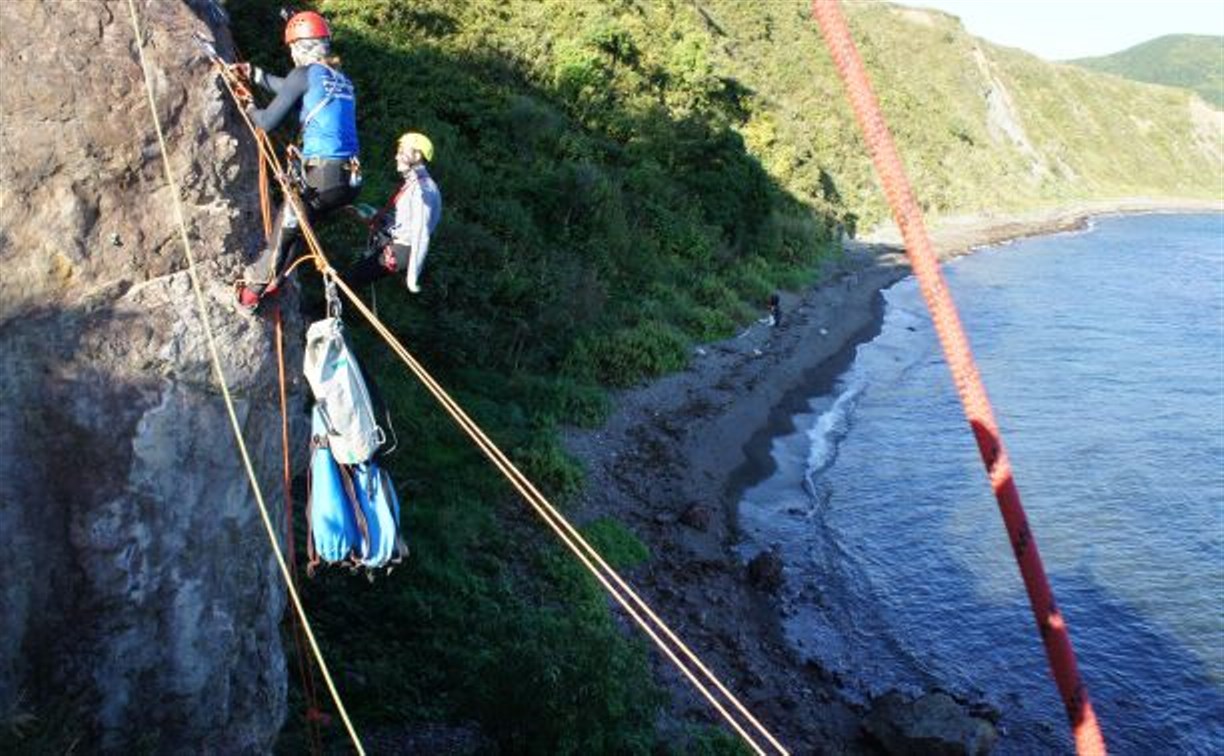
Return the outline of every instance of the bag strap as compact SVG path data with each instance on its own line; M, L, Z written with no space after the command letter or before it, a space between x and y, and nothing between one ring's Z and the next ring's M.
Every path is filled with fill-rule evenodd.
M327 435L326 437L313 437L320 440L318 447L329 447L330 445L327 439L331 436L335 435L339 435L336 430L328 415L326 408L322 402L316 402L316 407L318 411Z
M325 107L335 100L334 96L327 94L303 117L301 127L304 130L322 110Z
M307 472L306 479L306 503L305 507L306 529L306 547L308 559L306 570L308 578L313 578L315 570L320 562L315 545L315 540L313 532L311 515L312 509L312 465L308 463L306 467ZM316 437L312 437L311 448L315 448Z
M334 95L330 92L330 88L324 84L324 95L306 115L301 118L301 124L300 128L304 131L318 114L335 99ZM324 64L320 63L315 63L324 67L329 73L333 70Z
M377 453L383 459L398 449L398 436L393 425L390 409L384 405L383 412L390 434L390 447L385 449L380 449ZM386 445L387 439L385 431L382 436L382 442L380 446ZM382 427L378 425L379 431L382 431Z
M324 88L324 96L301 120L301 129L304 131L311 122L327 106L339 98L331 91L332 87L325 83ZM323 63L315 63L311 65L320 65L328 71L329 76L336 76L340 75L335 69ZM351 99L349 96L343 99Z
M408 557L410 552L408 545L401 532L401 521L404 502L398 500L398 496L394 492L393 484L389 473L384 469L379 468L382 479L382 485L387 486L399 505L393 513L396 533L395 544L391 561L392 565L397 564Z
M355 560L358 564L369 554L372 544L370 536L368 522L361 508L358 496L352 467L337 463L346 497L353 511L357 525L362 541L360 549L360 554L356 555Z

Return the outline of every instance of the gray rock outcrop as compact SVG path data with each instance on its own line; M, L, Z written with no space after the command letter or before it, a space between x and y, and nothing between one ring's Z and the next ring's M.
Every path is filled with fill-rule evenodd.
M779 555L772 550L762 552L749 561L747 570L749 582L758 589L770 593L776 593L783 583L784 579L784 565Z
M987 718L977 715L966 706L947 693L936 691L912 700L897 692L890 692L873 701L871 709L864 721L864 727L870 737L888 753L903 756L976 756L990 752L998 737L994 724Z
M128 6L121 0L7 0L0 4L0 190L0 500L0 713L12 716L65 711L94 749L122 751L136 745L164 753L269 751L284 718L286 683L279 627L285 596L211 369L147 102ZM271 322L237 315L228 286L249 250L259 244L253 152L209 66L190 39L197 30L229 47L228 31L214 28L211 2L138 0L153 83L226 376L238 399L238 415L271 506L279 504L280 439Z

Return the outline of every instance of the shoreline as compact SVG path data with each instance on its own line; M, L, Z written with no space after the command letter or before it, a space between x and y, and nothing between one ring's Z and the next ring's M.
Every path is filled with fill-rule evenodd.
M1186 199L1171 199L1136 197L1113 200L1088 201L1012 214L982 213L947 216L935 219L934 227L927 226L934 245L942 261L969 254L983 247L999 245L1029 237L1081 230L1094 218L1124 215L1175 214L1207 212L1224 213L1224 200ZM882 245L901 249L902 241L896 225L891 220L872 229L859 240L863 243Z
M890 243L896 230L886 227L845 245L843 259L818 287L782 296L783 324L776 328L756 322L733 338L696 347L687 369L615 395L613 412L600 429L565 431L565 447L587 468L587 484L576 505L583 521L613 515L651 549L651 560L627 576L647 601L662 609L662 616L777 738L797 752L864 750L861 726L868 708L848 697L839 678L812 662L803 662L784 639L774 595L751 579L739 553L738 502L744 490L772 473L771 440L794 429L792 417L812 397L829 388L853 358L855 348L878 333L884 312L881 291L911 273L903 251ZM1086 203L1005 217L982 215L946 218L930 232L941 261L1012 240L1085 228L1092 217L1132 213L1224 212L1221 202L1134 200ZM716 715L675 670L655 658L656 680L672 694L672 711L663 726L681 728L684 722L714 722Z

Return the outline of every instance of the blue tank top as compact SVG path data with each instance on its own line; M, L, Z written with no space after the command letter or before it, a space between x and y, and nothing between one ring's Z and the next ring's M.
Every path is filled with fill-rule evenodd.
M341 159L357 156L359 149L355 121L355 97L353 85L345 75L325 65L316 63L310 65L307 71L308 87L303 97L299 117L303 131L303 142L302 155L306 158L336 158Z

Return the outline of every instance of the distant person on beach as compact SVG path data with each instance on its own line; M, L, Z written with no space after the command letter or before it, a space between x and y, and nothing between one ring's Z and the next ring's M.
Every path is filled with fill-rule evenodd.
M771 294L768 301L769 309L769 322L771 326L776 327L780 326L782 321L782 314L780 306L780 295L776 292Z

